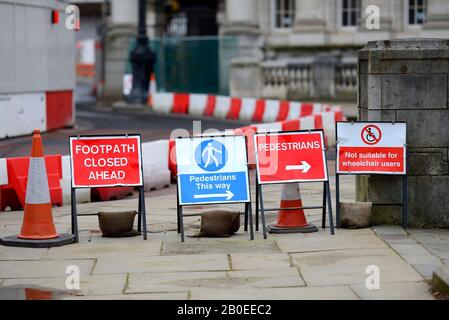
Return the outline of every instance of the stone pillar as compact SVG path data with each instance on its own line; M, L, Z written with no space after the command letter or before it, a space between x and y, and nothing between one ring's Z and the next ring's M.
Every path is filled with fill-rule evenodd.
M261 59L262 57L262 50L263 40L261 36L261 31L259 27L258 6L258 0L247 0L243 1L239 0L226 0L225 9L225 18L220 29L222 35L227 35L236 37L240 57L249 57Z
M105 73L104 96L106 98L117 99L122 97L122 91L123 75L125 71L129 40L137 34L137 25L138 1L116 0L110 0L111 14L108 20L106 40L105 57Z
M427 15L427 21L422 27L425 34L430 36L432 34L433 37L443 37L447 35L447 31L449 28L449 2L446 0L428 0Z
M449 173L448 166L449 132L448 86L449 64L449 40L425 38L377 41L369 42L359 53L359 82L358 103L360 120L407 121L408 175L408 199L410 226L449 227ZM383 203L402 203L402 178L381 176L357 176L357 201L373 201L373 224L400 223L401 207L397 205L385 206L377 205Z
M252 97L257 98L261 96L262 88L262 84L263 78L261 69L260 60L253 58L243 57L241 58L235 58L231 60L230 77L230 85L229 87L231 96L240 97Z
M136 25L137 21L138 1L120 0L111 0L111 22L114 24L121 24Z
M105 64L105 84L104 97L110 99L119 99L123 97L122 91L123 75L125 71L126 63L128 56L128 48L130 40L137 36L138 4L138 0L110 0L111 10L111 14L108 21L106 41ZM158 26L155 12L156 0L147 0L147 31L150 38L156 35Z
M312 91L312 95L314 98L323 99L325 98L330 99L335 99L335 70L337 59L335 55L331 54L325 54L321 53L316 55L312 64L313 87Z

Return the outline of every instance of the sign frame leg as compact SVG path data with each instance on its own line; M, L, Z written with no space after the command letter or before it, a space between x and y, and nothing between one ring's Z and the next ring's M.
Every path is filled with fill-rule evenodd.
M147 240L147 230L146 213L145 202L144 187L142 186L140 187L139 188L139 194L140 214L139 221L141 221L142 226L143 240Z
M249 212L248 207L249 203L245 203L245 208L244 223L244 231L248 231L248 210Z
M179 210L179 194L177 189L176 196L177 194L177 233L180 234L181 230L180 232L180 227ZM178 188L178 186L176 187Z
M251 202L249 202L247 203L248 209L248 216L250 232L250 241L253 240L254 240L254 230L253 223L252 210L252 206ZM247 231L246 229L245 231Z
M140 232L141 232L142 228L142 207L141 192L139 187L138 204L138 220L137 231Z
M79 236L78 225L77 216L76 197L76 190L75 188L71 188L71 224L72 234L75 236L74 241L75 243L79 243Z
M258 231L259 231L259 201L258 203L259 195L259 191L257 179L257 173L256 175L256 182L255 199L256 197L255 206L255 230Z
M332 207L330 189L330 185L329 181L326 181L325 184L327 190L326 195L327 193L327 200L329 220L330 230L331 235L333 235L335 234L334 229L334 224L332 211Z
M181 242L185 242L184 230L183 219L183 207L179 205L178 204L178 209L179 229L181 238Z
M322 229L325 229L326 227L326 208L327 190L326 185L327 184L323 183L323 199L322 206L323 204L322 213Z
M263 194L262 185L261 185L257 183L257 188L261 188L259 190L259 197L258 201L260 201L260 209L262 224L263 238L266 239L267 239L267 234L265 218L264 206L263 199Z
M336 212L336 227L339 228L340 228L340 190L339 174L337 172L336 174Z
M408 192L407 175L404 175L403 178L403 211L402 224L404 229L408 229Z

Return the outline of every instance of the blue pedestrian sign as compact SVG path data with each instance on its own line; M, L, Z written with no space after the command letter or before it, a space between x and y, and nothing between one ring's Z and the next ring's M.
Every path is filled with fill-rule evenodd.
M202 136L198 137L180 138L176 139L176 152L178 176L178 193L180 205L245 202L249 202L250 198L247 163L245 136Z

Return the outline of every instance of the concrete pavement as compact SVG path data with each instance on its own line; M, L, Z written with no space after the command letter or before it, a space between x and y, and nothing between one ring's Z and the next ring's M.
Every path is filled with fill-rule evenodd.
M43 249L16 248L0 246L0 290L13 287L42 287L66 291L66 267L72 264L80 268L80 289L59 297L65 299L433 299L428 282L428 266L438 264L436 253L444 251L439 245L437 240L422 240L423 233L417 230L403 234L401 228L391 227L376 227L372 229L348 230L340 229L331 237L328 229L308 234L268 235L268 239L264 240L260 231L256 233L254 241L249 242L249 235L241 230L232 238L196 238L186 237L186 242L182 244L176 231L176 198L171 187L165 194L147 194L146 202L150 234L145 242L141 237L119 238L102 238L99 230L97 217L79 217L80 243L57 248ZM81 204L77 207L80 213L90 213L102 210L129 210L137 207L137 199L126 199L119 201ZM0 237L18 232L22 222L22 212L1 212L0 217ZM301 189L304 205L316 205L322 202L321 184L302 184ZM53 209L55 223L59 232L68 232L70 228L70 206ZM266 186L265 198L266 206L279 206L280 186ZM342 176L342 200L352 199L354 192L354 177ZM373 265L379 269L380 289L367 289L366 282L370 275L366 268ZM191 235L198 231L200 218L195 216L185 218L186 234ZM243 209L238 205L188 208L185 213L197 213L214 208ZM321 225L321 211L311 210L306 213L309 221ZM435 239L449 239L446 235L437 234ZM272 221L276 214L267 214L268 221ZM428 243L433 252L429 252L422 243ZM419 251L412 239L424 248ZM330 185L334 193L334 180Z

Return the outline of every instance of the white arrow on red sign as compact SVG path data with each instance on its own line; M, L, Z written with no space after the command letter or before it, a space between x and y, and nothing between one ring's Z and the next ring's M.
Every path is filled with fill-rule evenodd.
M302 173L306 173L310 170L311 166L310 164L305 161L301 161L301 164L299 165L287 165L285 169L288 170L302 170Z

